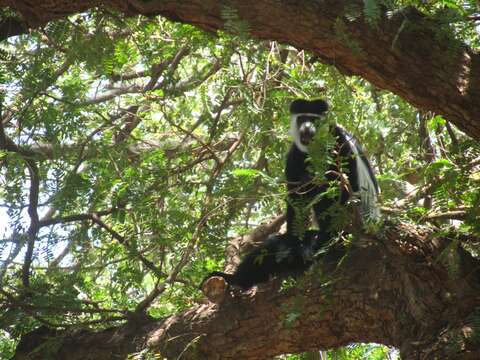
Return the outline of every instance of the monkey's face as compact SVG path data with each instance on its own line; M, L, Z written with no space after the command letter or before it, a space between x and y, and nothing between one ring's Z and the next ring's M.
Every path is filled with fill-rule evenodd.
M325 114L318 115L316 114L300 114L298 115L291 115L295 117L293 124L296 130L297 131L293 131L293 135L297 144L297 146L300 145L302 151L306 151L306 149L310 144L318 133L323 133L328 131L328 122L326 118Z
M317 128L316 123L319 117L305 115L301 115L296 118L299 139L302 145L308 146L313 139L316 133Z
M323 132L323 129L328 128L325 115L328 109L328 105L325 101L320 99L311 101L300 99L292 101L290 108L291 120L291 133L295 143L301 152L308 152L308 146L313 140L316 135Z

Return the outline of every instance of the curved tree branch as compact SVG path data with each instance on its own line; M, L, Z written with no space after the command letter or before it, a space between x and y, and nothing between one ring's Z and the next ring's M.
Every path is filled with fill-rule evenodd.
M30 218L30 224L27 233L27 248L25 253L24 262L22 269L22 283L26 289L30 284L30 267L32 262L35 243L39 228L38 203L40 183L37 164L34 160L28 157L25 152L10 139L5 133L4 128L2 123L0 123L0 149L20 154L25 162L30 178L28 213ZM21 248L23 245L20 240L16 245L17 250ZM16 249L12 252L18 254Z
M222 305L198 305L183 313L156 321L144 316L143 311L158 294L160 288L155 289L125 325L97 331L63 331L40 328L24 336L17 349L16 359L53 357L59 359L113 359L146 349L161 353L162 357L189 359L249 359L268 358L278 354L341 346L353 342L377 342L398 347L405 358L480 358L478 346L472 340L471 316L478 310L480 286L479 262L453 246L449 239L438 237L432 232L401 225L387 225L383 234L355 243L339 265L339 253L329 253L296 287L280 290L275 282L262 286L255 296L243 293L228 297ZM56 0L41 2L0 0L0 6L9 6L20 13L30 26L38 27L51 20L106 4L127 14L163 15L173 20L190 23L209 31L232 28L232 19L224 16L226 8L254 37L276 40L311 51L324 62L334 65L344 73L360 75L377 86L394 92L420 108L441 114L471 136L480 139L480 55L442 31L437 23L410 7L394 12L391 17L383 16L373 25L366 22L362 15L363 1L315 1L234 0L227 2L209 0L147 1L123 0L68 2ZM195 234L169 279L173 279L193 252L198 234ZM95 222L122 242L128 241L96 217ZM216 167L221 167L238 145L234 143L225 158ZM0 136L0 144L4 149L11 145L7 138ZM347 9L353 5L361 10L354 17ZM203 226L209 209L205 206L199 226Z
M166 358L199 359L263 359L284 353L294 353L338 347L353 342L375 342L398 347L405 358L431 359L474 358L480 353L473 343L471 317L479 303L480 278L479 263L461 249L452 249L449 239L436 237L429 231L408 226L387 224L385 233L376 237L368 237L354 243L342 260L341 265L336 265L342 253L328 252L316 266L292 288L278 290L278 280L259 287L256 293L233 293L220 305L198 305L183 313L156 321L139 314L124 325L100 331L62 332L50 330L39 336L37 330L24 336L17 349L16 359L39 359L45 354L31 352L37 345L44 344L51 336L56 342L56 359L115 359L147 349L159 353ZM450 272L448 262L453 256L458 259L456 273ZM443 346L453 342L455 346Z
M128 0L65 2L55 1L43 2L11 1L0 1L0 6L8 5L19 12L29 24L35 27L57 18L89 9L94 6L105 5L128 14L161 15L173 20L192 24L208 31L223 29L232 21L222 18L222 10L228 7L229 13L238 14L238 21L247 25L248 32L254 37L280 41L312 52L324 62L334 65L342 72L361 76L380 88L390 90L419 108L441 114L473 138L480 138L480 104L477 100L480 96L480 55L455 39L434 20L409 7L393 12L391 17L384 14L375 25L368 24L362 16L363 0L341 1L334 0L322 1L282 2L270 0L231 0L226 4L218 0L190 0L151 2ZM359 9L352 17L352 8Z

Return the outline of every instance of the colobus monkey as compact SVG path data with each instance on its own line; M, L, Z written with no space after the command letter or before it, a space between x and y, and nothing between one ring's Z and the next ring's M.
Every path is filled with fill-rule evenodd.
M273 234L269 236L266 242L246 255L241 262L233 274L216 271L209 274L202 282L200 286L201 290L206 280L213 276L220 276L230 285L237 286L246 290L257 284L267 282L272 276L279 276L300 275L311 266L318 251L329 243L330 238L321 232L311 230L305 232L302 240L288 234Z
M354 137L337 124L329 124L325 116L328 109L327 103L322 100L315 100L311 101L299 99L292 102L290 107L291 121L291 132L294 140L287 156L285 171L288 191L287 202L287 234L302 234L311 207L313 208L314 218L321 232L332 232L336 229L329 228L335 221L336 204L343 205L353 194L360 199L360 213L363 219L377 221L380 215L377 200L379 189L371 166L364 154L362 148ZM308 159L310 147L314 138L323 134L332 134L334 141L331 147L325 147L325 156L330 157L329 164L326 168L324 179L316 179L310 169L310 163ZM331 183L337 184L340 192L331 196ZM345 172L348 180L347 184L342 181L345 177L339 172Z
M357 141L351 135L338 125L327 123L324 115L329 108L324 100L295 100L290 106L291 120L291 129L294 140L287 157L285 172L288 184L287 217L287 233L270 235L266 242L245 256L233 274L216 271L209 274L203 281L201 287L212 276L222 277L230 285L237 286L245 290L259 283L266 282L273 276L299 275L310 267L315 259L315 255L335 237L330 225L335 219L334 209L336 204L344 205L351 195L357 194L360 199L360 209L363 217L375 220L379 218L379 210L377 206L378 186L370 165ZM325 179L317 180L309 168L308 153L313 138L322 132L330 133L334 141L333 146L327 148L325 155L337 160L330 163L324 174ZM295 231L295 225L304 220L299 205L313 208L315 218L320 230ZM328 196L332 180L340 189L340 193L333 196ZM345 165L349 186L342 185L342 176L340 172Z

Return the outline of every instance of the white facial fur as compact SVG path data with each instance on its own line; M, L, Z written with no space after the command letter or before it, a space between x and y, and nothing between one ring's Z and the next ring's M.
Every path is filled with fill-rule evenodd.
M312 113L300 113L296 114L292 114L291 116L290 133L298 149L304 153L308 153L308 149L307 146L306 146L301 143L299 131L297 125L297 117L300 116L309 116L319 118L323 117L322 116Z

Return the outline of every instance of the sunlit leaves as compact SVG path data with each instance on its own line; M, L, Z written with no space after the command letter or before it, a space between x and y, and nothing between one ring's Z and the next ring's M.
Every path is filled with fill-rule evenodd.
M425 161L418 133L417 110L398 98L355 77L347 77L308 54L285 45L243 38L249 28L243 26L234 10L225 8L221 16L235 34L208 34L193 27L155 18L128 18L98 10L50 23L44 30L10 40L0 48L0 81L2 88L5 135L38 162L40 179L39 216L59 219L58 225L42 227L36 243L31 282L39 297L22 307L12 308L1 324L17 335L43 323L62 325L67 320L76 324L101 319L106 321L92 326L110 326L109 313L95 312L96 307L114 310L132 310L159 284L169 283L147 310L154 316L166 316L199 300L197 285L207 272L222 268L229 239L249 232L258 224L285 211L284 160L290 142L288 106L294 97L327 98L330 104L329 121L341 124L360 140L379 175L385 207L392 207L403 221L426 222L429 215L454 209L465 211L466 220L460 224L461 230L480 232L478 221L480 203L479 146L456 130L448 131L448 123L438 115L428 120L428 131L435 149L435 161ZM29 178L23 154L3 151L0 158L2 164L0 202L14 238L1 248L7 252L13 242L23 243L28 226ZM355 21L362 15L374 25L382 14L384 2L369 0L356 12L336 24L337 36L344 38L346 46L357 46L349 40L345 21ZM318 175L323 173L330 160L320 156L328 151L333 141L321 131L311 150L318 155L310 160ZM18 278L22 256L11 262L2 284L15 295L23 294ZM373 359L385 355L385 349L366 346L347 350ZM70 215L97 214L103 210L112 210L98 217L103 226L90 220L69 221ZM296 322L302 311L286 314L286 325ZM432 208L424 207L421 200L427 195L433 197ZM408 197L407 187L419 190L419 196ZM445 1L440 3L461 14L461 9ZM143 258L153 263L158 271L147 268ZM343 224L344 214L340 212L335 221ZM447 228L447 220L435 225ZM36 306L35 318L28 310ZM167 280L178 266L179 273Z

